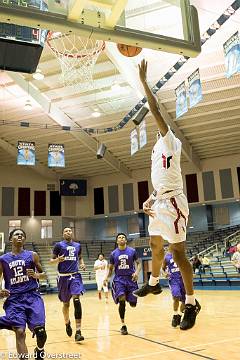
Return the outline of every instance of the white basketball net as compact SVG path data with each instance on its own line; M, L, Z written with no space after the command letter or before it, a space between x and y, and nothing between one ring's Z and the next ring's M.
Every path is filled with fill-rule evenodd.
M100 40L94 40L82 37L78 35L72 34L54 33L50 34L47 42L52 51L57 58L60 64L62 73L61 80L64 86L73 86L77 91L79 90L93 88L93 76L94 66L100 53L105 47L104 41Z

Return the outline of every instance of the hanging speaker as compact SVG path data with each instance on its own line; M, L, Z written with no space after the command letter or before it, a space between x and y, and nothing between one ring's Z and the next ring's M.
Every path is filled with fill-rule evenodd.
M150 110L146 107L142 107L140 111L138 112L136 116L133 120L133 121L135 125L139 125L142 121L149 111Z
M97 151L97 158L99 159L103 158L106 150L106 146L104 144L100 144L100 145Z

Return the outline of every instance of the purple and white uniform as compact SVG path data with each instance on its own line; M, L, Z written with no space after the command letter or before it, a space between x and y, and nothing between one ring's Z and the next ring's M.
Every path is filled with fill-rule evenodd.
M119 302L119 297L125 294L126 300L130 303L137 303L137 298L131 293L138 288L138 283L132 280L132 275L135 271L135 266L134 262L138 259L137 258L136 250L130 247L126 247L123 251L117 248L111 253L109 262L114 266L115 275L113 279L112 286L112 293L113 299L116 304Z
M181 302L185 303L185 290L183 281L181 273L177 265L174 261L171 253L167 253L164 258L166 262L168 268L169 280L169 286L173 297L174 297L178 298Z
M39 284L37 280L27 275L27 269L33 269L35 272L35 264L33 258L33 252L31 251L24 250L19 254L15 255L10 252L0 256L0 260L3 270L3 277L5 284L5 288L10 291L10 296L5 301L3 307L5 311L6 315L0 318L0 329L3 328L12 330L14 328L21 328L25 329L26 323L31 331L37 326L45 326L45 310L43 301L38 291Z
M84 288L81 275L79 272L79 257L81 253L81 244L73 241L69 242L63 240L63 241L56 243L53 250L53 255L59 256L64 255L64 261L58 264L58 275L57 282L59 294L58 295L60 301L65 302L69 302L73 294L74 295L79 295L84 293Z

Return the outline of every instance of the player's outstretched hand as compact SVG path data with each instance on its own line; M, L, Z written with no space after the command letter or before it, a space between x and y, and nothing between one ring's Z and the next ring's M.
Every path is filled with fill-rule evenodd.
M10 291L6 289L2 289L1 291L0 289L0 298L3 298L11 296L10 295Z
M132 276L132 280L136 282L137 282L138 278L138 274L137 273L133 273Z
M64 261L65 260L64 255L59 256L58 254L58 258L56 259L58 259L58 263L60 263Z
M154 217L156 214L154 210L153 211L151 207L152 205L152 201L153 200L149 199L143 203L143 211L148 215L152 217Z
M26 269L26 270L28 277L33 277L31 278L39 279L39 274L34 271L33 269Z
M84 271L86 270L86 267L84 263L83 263L81 264L80 265L80 269Z
M144 59L142 60L140 65L138 65L139 71L139 76L142 83L146 81L147 73L147 61Z

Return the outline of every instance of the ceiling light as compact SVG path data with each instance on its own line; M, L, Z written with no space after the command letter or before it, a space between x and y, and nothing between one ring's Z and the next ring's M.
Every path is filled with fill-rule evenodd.
M101 113L98 111L94 111L92 114L92 116L96 118L101 116Z
M44 75L40 69L37 69L35 73L33 74L33 78L36 80L43 80L44 79Z
M127 86L119 86L119 88L118 92L121 96L122 95L130 94L132 90L131 91L131 87Z
M112 92L113 91L117 91L121 90L121 86L116 82L114 82L111 87Z
M98 148L97 151L97 159L102 159L104 157L106 150L106 145L102 143L101 143Z
M32 110L32 105L30 100L28 99L25 104L24 107L24 109L28 111Z

